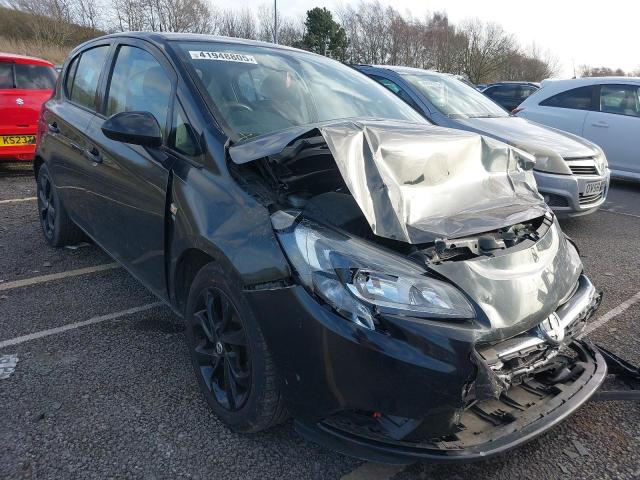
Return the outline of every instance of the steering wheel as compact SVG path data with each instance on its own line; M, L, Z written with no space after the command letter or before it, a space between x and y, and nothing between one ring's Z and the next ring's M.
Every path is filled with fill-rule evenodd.
M251 112L255 111L250 106L243 103L237 102L229 102L225 104L225 106L228 110L242 110L250 112Z

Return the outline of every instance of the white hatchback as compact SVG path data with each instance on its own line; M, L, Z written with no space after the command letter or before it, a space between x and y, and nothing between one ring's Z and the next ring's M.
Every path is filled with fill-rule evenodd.
M577 134L597 144L604 150L613 176L640 180L640 77L600 77L565 80L548 80L542 82L542 88L529 97L515 109L514 113L529 120Z

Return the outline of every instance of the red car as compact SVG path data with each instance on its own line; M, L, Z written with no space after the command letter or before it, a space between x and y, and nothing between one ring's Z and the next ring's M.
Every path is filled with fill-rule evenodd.
M41 59L0 52L0 161L7 160L33 160L36 140L37 121L42 104L51 96L57 77L57 73L52 63Z

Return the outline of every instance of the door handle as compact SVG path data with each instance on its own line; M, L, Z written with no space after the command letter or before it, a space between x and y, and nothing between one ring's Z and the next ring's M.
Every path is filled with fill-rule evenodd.
M609 126L609 124L607 122L603 121L598 121L593 123L592 122L592 126L602 128L608 128Z
M84 154L85 158L94 163L102 163L102 159L100 153L96 147L93 147L89 149L85 149Z
M51 122L53 123L48 124L48 130L52 133L56 133L54 134L60 133L60 131L58 127L56 122Z

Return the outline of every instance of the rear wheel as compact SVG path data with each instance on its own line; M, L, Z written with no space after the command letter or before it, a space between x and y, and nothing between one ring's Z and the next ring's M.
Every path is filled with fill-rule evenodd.
M211 263L200 269L190 289L186 314L186 336L193 364L200 388L208 404L220 419L232 429L239 432L257 432L275 425L285 420L287 416L280 390L275 368L258 324L240 289L230 281L217 264Z
M45 239L52 246L57 247L76 244L84 240L85 236L83 232L74 224L68 216L55 189L49 172L45 163L38 169L37 184L37 198L39 218Z

